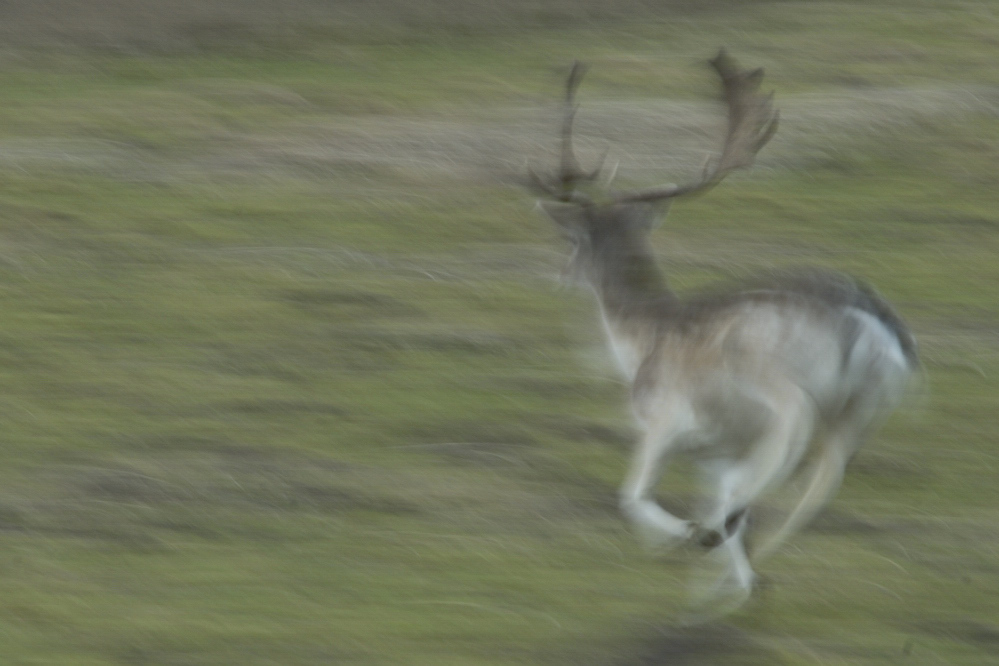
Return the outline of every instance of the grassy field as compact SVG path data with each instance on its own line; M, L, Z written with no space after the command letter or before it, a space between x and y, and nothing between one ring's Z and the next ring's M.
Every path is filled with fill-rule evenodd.
M504 0L479 10L456 3L336 5L300 0L280 5L170 1L155 11L80 12L75 3L48 2L0 11L8 46L0 52L0 536L0 664L452 665L999 664L999 463L995 424L999 367L999 2L706 2L548 3ZM748 65L764 65L784 116L781 131L752 172L734 177L704 198L678 203L657 237L672 281L682 293L778 266L817 264L865 277L894 302L918 334L927 371L927 398L897 416L855 460L839 498L814 525L759 568L770 585L739 613L712 624L683 626L687 580L706 573L697 552L645 553L618 514L614 501L634 434L586 297L557 286L564 250L520 184L526 162L552 159L559 82L573 57L591 62L579 119L581 153L592 159L607 145L625 183L649 185L695 173L718 123L707 59L723 44ZM660 499L682 511L695 491L682 465L667 476Z

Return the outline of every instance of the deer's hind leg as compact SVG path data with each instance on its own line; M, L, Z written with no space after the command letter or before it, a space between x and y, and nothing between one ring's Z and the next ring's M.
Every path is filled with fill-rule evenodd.
M786 539L805 526L832 500L841 485L848 462L878 425L880 413L869 403L860 402L852 409L845 410L836 423L829 425L821 442L816 456L804 470L801 475L806 481L796 504L780 526L752 551L754 559L761 559L774 553Z
M748 443L748 450L741 458L719 461L707 468L710 473L709 481L715 492L716 503L699 534L702 544L714 548L713 556L722 560L726 565L726 572L715 588L715 593L735 590L743 600L751 591L755 577L743 542L750 509L762 493L780 481L796 467L811 438L815 421L814 406L806 394L794 385L788 384L773 393L768 403L772 410L767 426L755 440Z

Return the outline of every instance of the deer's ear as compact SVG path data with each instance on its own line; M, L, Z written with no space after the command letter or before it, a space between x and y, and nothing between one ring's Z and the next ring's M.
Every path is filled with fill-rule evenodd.
M581 208L577 205L558 202L539 201L537 207L553 220L561 233L571 239L579 239L583 234L586 225L585 214Z

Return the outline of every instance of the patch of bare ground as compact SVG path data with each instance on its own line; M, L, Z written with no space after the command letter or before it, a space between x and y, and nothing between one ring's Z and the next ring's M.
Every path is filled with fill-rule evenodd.
M611 492L556 458L542 456L531 447L484 443L415 445L396 448L433 453L440 461L409 470L350 463L300 453L264 449L220 441L159 439L137 443L142 455L128 454L128 442L122 442L122 454L112 459L75 458L48 464L24 476L0 496L0 531L34 537L82 540L97 548L116 548L143 552L167 549L179 539L264 541L273 540L323 540L340 531L392 518L432 538L437 534L463 533L473 539L512 534L549 538L554 530L574 531L581 520L617 516ZM497 464L510 467L487 488L478 475ZM390 538L405 541L405 528Z
M131 143L100 139L33 137L31 138L5 139L0 147L0 164L21 171L33 171L55 167L97 172L122 177L134 169L150 178L164 175L157 165L158 158L155 152Z
M502 511L507 517L514 516L524 529L534 529L522 520L525 513L532 517L527 522L539 517L546 521L598 516L617 519L618 513L615 489L579 470L554 452L536 443L528 430L501 425L491 429L488 424L446 424L435 432L461 433L478 437L462 439L447 439L399 446L407 452L431 456L456 467L499 470L511 480L524 485L530 499L526 505L517 501L505 503ZM424 437L428 431L417 432L417 439Z
M0 166L19 170L84 169L128 180L181 181L227 178L328 178L335 174L359 174L517 184L524 182L526 161L547 164L554 160L556 130L555 103L532 108L469 109L422 117L344 116L288 124L278 134L243 130L207 135L180 154L166 154L153 148L106 141L16 139L0 144ZM999 92L990 87L939 87L918 89L868 89L781 97L782 116L781 130L758 160L763 169L795 169L835 162L840 153L864 138L910 127L933 118L997 112ZM622 182L677 178L696 173L706 154L715 149L722 120L717 105L697 102L586 100L576 125L579 154L594 159L609 146L611 163L620 162L618 176ZM385 177L369 177L367 183L351 183L350 189L365 197L367 189L387 197ZM214 94L193 89L185 92L196 97Z
M526 159L552 162L558 120L535 109L513 109L483 114L425 119L349 118L291 128L281 137L248 137L248 145L241 157L236 151L227 155L227 164L265 170L330 171L362 166L427 171L454 178L521 183ZM856 90L782 97L779 104L782 114L781 131L758 160L763 168L802 168L812 162L826 162L846 146L870 136L904 128L935 117L997 112L999 95L993 88L940 86L936 88ZM584 101L575 129L581 154L595 157L609 146L611 162L620 161L618 176L624 181L663 177L680 178L697 170L707 152L714 150L722 121L717 105L697 102L657 101L591 101Z
M551 103L548 110L509 108L498 111L469 110L422 118L342 117L287 126L280 135L248 134L228 137L224 149L208 151L178 167L177 172L237 177L318 177L375 170L476 182L522 184L527 160L543 163L553 162L557 122ZM943 86L935 88L858 90L782 97L779 104L782 114L781 131L758 160L763 169L803 168L813 163L828 164L857 141L889 131L903 130L935 117L994 112L999 108L999 93L992 88ZM707 153L715 149L722 120L717 105L698 102L585 100L577 122L577 141L580 154L594 159L608 147L611 163L619 162L618 176L622 182L668 178L679 179L697 171Z
M231 444L201 442L197 453L181 442L179 451L111 461L85 460L47 465L31 477L32 484L9 490L0 504L0 529L50 537L77 538L133 549L158 549L166 534L181 534L206 539L235 537L268 539L270 531L255 521L254 516L265 515L342 517L355 512L406 516L417 515L428 507L414 499L425 496L414 480L384 469L354 465L297 454L268 451Z
M484 4L472 4L455 0L428 0L418 3L390 0L325 2L318 0L165 0L154 3L137 3L130 0L102 0L100 6L68 0L36 0L32 2L7 2L0 4L0 36L8 47L139 53L178 53L222 51L252 52L266 49L269 53L301 50L317 40L327 41L338 37L349 42L415 40L426 34L465 34L551 26L584 25L596 21L633 20L637 17L670 18L719 10L749 1L719 0L619 0L611 4L600 0L508 0Z

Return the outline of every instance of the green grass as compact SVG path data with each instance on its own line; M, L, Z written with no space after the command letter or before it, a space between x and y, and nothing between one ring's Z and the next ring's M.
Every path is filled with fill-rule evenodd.
M551 107L561 66L576 56L592 61L586 99L701 98L712 90L700 62L724 42L747 63L765 65L779 99L878 88L972 87L995 100L998 24L991 3L762 3L559 27L540 19L495 31L374 27L331 43L323 32L279 48L209 48L176 54L38 50L0 64L0 391L0 662L14 664L827 664L981 664L995 659L999 635L999 497L994 421L997 388L999 123L992 107L957 109L855 136L809 136L825 156L754 171L675 208L657 235L672 280L682 292L775 266L812 263L845 270L875 283L913 324L926 359L928 396L920 409L901 413L858 457L837 500L818 522L760 570L772 585L744 610L721 622L683 629L686 580L706 566L696 552L654 558L640 548L613 506L632 438L624 387L613 379L587 299L554 286L561 249L525 193L507 181L374 161L261 165L249 145L277 137L319 148L337 143L340 129L375 117L398 123L502 117L503 107ZM683 467L663 484L663 501L682 510L695 490Z

